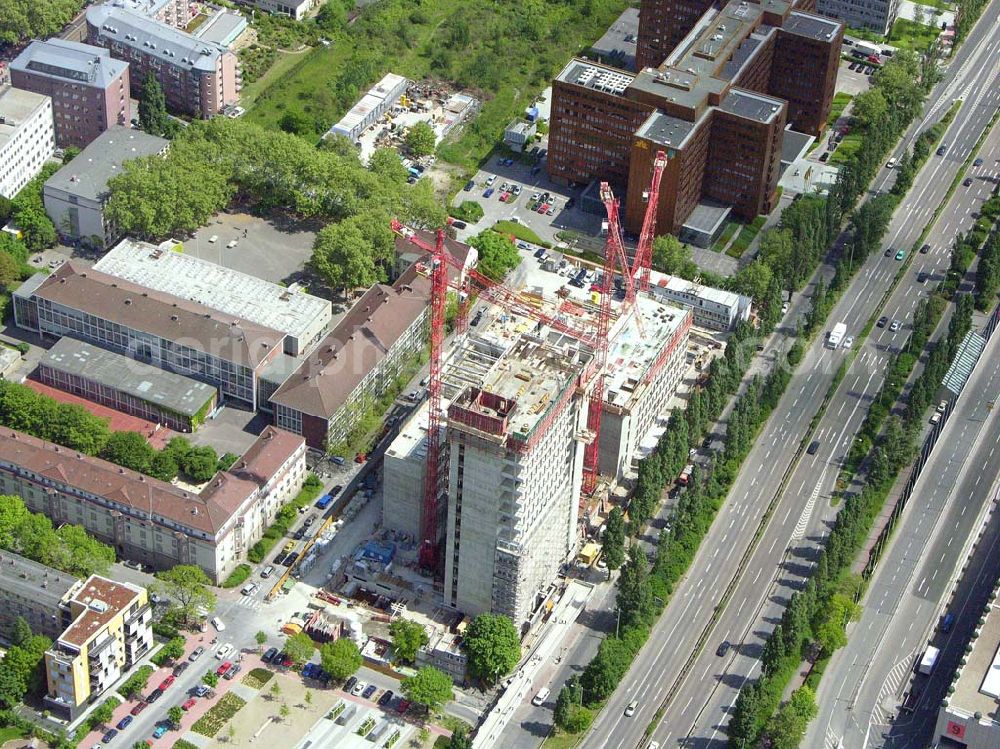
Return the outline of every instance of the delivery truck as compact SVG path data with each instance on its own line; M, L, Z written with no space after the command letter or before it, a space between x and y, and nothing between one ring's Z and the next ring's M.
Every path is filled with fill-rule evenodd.
M930 675L935 667L940 652L939 649L933 646L928 646L918 666L918 672L925 675Z
M837 323L828 334L826 344L828 348L835 349L839 347L845 336L846 332L846 323Z

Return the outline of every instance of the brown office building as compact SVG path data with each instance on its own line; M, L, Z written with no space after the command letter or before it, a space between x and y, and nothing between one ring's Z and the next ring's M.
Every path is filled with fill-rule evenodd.
M55 140L59 147L75 146L82 149L111 127L117 125L128 126L131 116L129 92L130 83L128 62L112 59L109 50L85 44L54 38L46 41L33 41L10 65L12 84L18 88L49 96L52 100Z
M625 228L638 233L645 210L644 191L649 183L655 152L665 150L669 159L661 184L658 223L660 231L683 234L691 241L702 243L720 227L729 211L747 220L774 208L785 127L816 136L824 129L833 96L843 30L840 23L796 9L786 0L766 0L756 3L734 0L722 8L706 7L695 21L686 23L681 40L653 67L643 65L637 74L574 58L554 81L549 142L549 176L560 183L586 184L598 180L626 189ZM652 7L668 15L693 12L693 2L642 3L644 20ZM639 46L639 63L663 51L651 43Z

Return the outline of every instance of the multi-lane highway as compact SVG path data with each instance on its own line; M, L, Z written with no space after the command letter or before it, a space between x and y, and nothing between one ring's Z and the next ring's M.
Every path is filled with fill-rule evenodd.
M780 613L789 590L775 587L807 574L810 549L820 540L833 513L828 497L840 462L864 416L867 401L878 389L888 354L905 340L906 330L894 332L888 327L875 330L834 396L813 437L822 443L817 453L791 465L845 353L824 350L821 340L814 342L746 462L746 466L695 559L691 571L655 627L650 641L584 741L585 747L636 747L643 741L645 729L667 695L672 695L653 737L666 746L693 736L699 746L723 743L728 711L743 681L756 675L760 647ZM910 249L944 197L950 184L1000 102L997 20L995 1L928 104L928 125L945 112L956 92L965 98L960 111L944 137L949 146L945 157L932 157L919 174L891 224L884 246L893 253L870 258L834 309L829 320L847 322L848 335L857 335L878 306L900 265L892 256L897 249ZM940 277L947 265L952 236L971 221L970 214L993 186L981 174L970 188L959 188L930 239L931 252L913 257L913 264L884 307L885 315L905 323L925 288L915 278L921 270ZM777 496L773 518L741 573L741 561L759 527L760 518ZM715 656L716 646L725 639L736 645L725 657ZM635 698L640 702L634 716L624 717L624 707ZM736 575L736 581L724 609L717 606ZM690 654L701 645L701 654L689 663ZM791 467L790 477L783 485L782 478ZM996 172L995 162L983 166Z
M941 613L939 604L948 591L956 567L979 526L981 514L995 496L995 482L1000 473L1000 417L988 407L1000 394L1000 344L994 335L957 402L918 481L903 516L868 588L861 620L849 629L849 644L832 658L818 691L819 715L810 728L803 745L828 748L882 746L882 733L888 730L887 716L897 711L898 697L909 683L914 662L926 645ZM930 728L941 700L928 694L921 701L918 717L928 713ZM926 747L931 735L913 731L914 746ZM897 730L903 736L905 724L914 723L908 718ZM891 746L904 745L898 739Z

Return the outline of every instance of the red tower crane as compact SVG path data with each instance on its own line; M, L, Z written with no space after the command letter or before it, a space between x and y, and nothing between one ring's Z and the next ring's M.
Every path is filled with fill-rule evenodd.
M657 151L653 161L653 169L650 187L646 194L647 204L639 242L633 264L633 269L629 274L635 281L639 289L643 291L648 291L651 264L652 244L654 238L660 185L664 169L667 163L667 157L665 151ZM626 300L626 305L631 305L634 301L636 288L634 285L629 291Z

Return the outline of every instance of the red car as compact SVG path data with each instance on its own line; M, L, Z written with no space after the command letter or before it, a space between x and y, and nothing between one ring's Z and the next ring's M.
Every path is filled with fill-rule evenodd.
M130 712L132 716L137 716L144 710L148 707L148 702L142 701L135 705Z
M193 708L197 701L195 698L190 698L181 705L182 708L185 712Z
M216 670L216 674L221 677L234 665L230 661L226 661Z
M159 689L164 691L168 688L173 684L175 680L174 676L170 675L163 680L159 685Z
M405 714L411 703L407 700L401 698L396 706L396 711L400 714Z
M505 191L501 194L499 198L500 202L506 202L508 201L510 197L510 193Z
M367 457L365 453L358 453L355 458L355 462L359 464L365 464Z
M537 210L538 214L543 214L547 212L549 208L549 204L547 203L542 203Z

